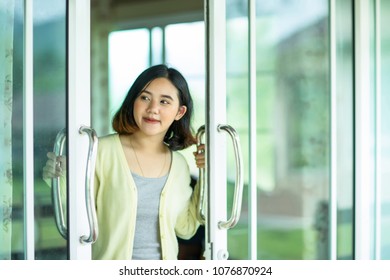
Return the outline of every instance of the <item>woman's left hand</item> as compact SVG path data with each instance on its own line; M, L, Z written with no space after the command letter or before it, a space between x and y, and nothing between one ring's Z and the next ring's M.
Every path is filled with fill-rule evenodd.
M202 144L198 146L197 147L197 151L193 152L195 159L197 168L205 168L205 146L206 145Z

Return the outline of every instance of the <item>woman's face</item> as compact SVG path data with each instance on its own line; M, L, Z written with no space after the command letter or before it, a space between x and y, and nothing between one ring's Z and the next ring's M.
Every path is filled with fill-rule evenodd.
M134 118L140 132L150 136L159 135L163 138L174 120L178 120L185 114L187 109L186 106L180 106L178 94L179 94L178 90L167 78L156 78L147 85L136 99L134 105Z

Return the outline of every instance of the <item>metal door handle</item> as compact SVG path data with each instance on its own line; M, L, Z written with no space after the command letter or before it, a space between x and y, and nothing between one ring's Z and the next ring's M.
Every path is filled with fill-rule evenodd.
M234 191L233 204L231 216L227 221L220 221L217 226L221 229L230 229L234 227L237 223L239 219L241 212L242 199L243 187L243 168L242 155L240 145L239 137L237 133L234 128L228 125L218 125L218 131L226 131L231 137L233 144L235 156L236 166L236 176L235 187Z
M60 195L60 177L56 177L51 179L52 188L51 192L54 211L55 221L58 230L61 236L66 240L68 236L68 232L64 216L63 208ZM53 151L56 156L60 156L62 155L66 138L66 129L61 129L63 130L59 131L56 137L53 149Z
M205 215L205 200L206 202L205 196L206 192L205 181L205 169L203 168L199 168L199 176L198 180L199 190L200 195L197 207L197 220L198 220L200 224L204 225L206 220ZM196 137L197 141L197 145L201 145L202 143L202 138L205 132L205 127L203 124L198 130Z
M80 237L80 242L84 244L92 244L97 240L98 236L98 227L94 195L94 176L96 160L97 149L98 143L98 138L96 132L92 128L85 126L81 126L79 130L79 134L87 134L89 138L89 147L87 163L85 181L85 192L86 206L90 232L89 236L84 235Z

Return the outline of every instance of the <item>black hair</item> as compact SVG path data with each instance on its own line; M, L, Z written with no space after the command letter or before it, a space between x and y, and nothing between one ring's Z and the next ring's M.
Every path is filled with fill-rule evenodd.
M180 106L186 106L187 108L186 112L182 118L176 121L176 119L169 128L164 138L164 142L168 145L171 150L181 150L197 143L192 131L191 122L193 111L193 103L187 83L184 77L178 70L169 67L163 64L159 64L151 67L145 70L138 76L129 90L121 106L114 116L112 123L113 129L120 134L131 134L138 130L138 128L133 115L135 101L141 93L154 79L161 78L167 78L177 89Z

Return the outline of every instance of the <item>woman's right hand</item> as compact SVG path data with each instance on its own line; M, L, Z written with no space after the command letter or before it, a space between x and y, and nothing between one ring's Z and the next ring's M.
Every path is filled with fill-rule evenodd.
M66 170L66 157L64 156L57 156L52 152L48 152L47 155L48 159L43 169L43 179L45 180L59 177L64 175Z

